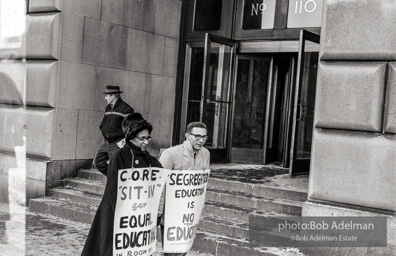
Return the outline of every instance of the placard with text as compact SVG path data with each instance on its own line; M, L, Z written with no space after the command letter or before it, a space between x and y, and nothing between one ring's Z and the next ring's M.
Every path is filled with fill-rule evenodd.
M156 246L156 224L158 212L158 207L162 191L168 175L169 170L165 169L164 168L140 168L119 170L118 175L117 200L114 220L113 255L116 256L141 255L151 255L155 252Z
M199 222L202 210L204 206L207 184L210 172L210 170L172 170L169 174L166 184L165 207L164 234L164 253L184 253L189 251L192 247Z

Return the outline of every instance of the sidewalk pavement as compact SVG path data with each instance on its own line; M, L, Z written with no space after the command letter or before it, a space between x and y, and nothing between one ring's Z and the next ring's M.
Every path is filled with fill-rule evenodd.
M0 204L0 256L43 256L48 255L53 256L64 255L71 256L80 255L91 225L63 219L47 215L38 214L30 212L24 207L20 206L14 206L11 210L12 214L8 214L9 210L9 205ZM187 256L210 256L207 254L193 252L189 252ZM157 251L154 256L164 255L161 251L161 245L157 243Z

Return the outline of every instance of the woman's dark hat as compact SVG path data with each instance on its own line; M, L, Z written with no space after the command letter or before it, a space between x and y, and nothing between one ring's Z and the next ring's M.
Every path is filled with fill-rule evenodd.
M105 89L105 92L102 94L109 94L122 93L122 91L120 91L120 87L119 86L107 85Z
M129 140L134 138L139 132L145 129L147 129L151 135L151 133L153 128L151 124L146 121L140 113L133 113L125 117L122 123L122 127L124 134L125 138Z

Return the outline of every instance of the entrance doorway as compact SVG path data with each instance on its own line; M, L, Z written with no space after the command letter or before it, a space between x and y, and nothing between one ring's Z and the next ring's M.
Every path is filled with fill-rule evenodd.
M290 144L288 138L288 133L290 129L291 95L291 84L294 78L295 71L295 62L296 54L282 53L273 54L263 53L258 53L254 54L241 54L237 56L234 108L233 112L231 161L235 162L259 164L272 163L276 163L286 167L288 156L287 152Z
M183 105L181 122L182 132L180 134L180 141L184 140L184 128L189 123L193 121L202 121L207 125L208 137L205 147L209 149L211 154L211 162L226 162L228 159L229 127L229 123L231 100L231 78L235 47L234 41L217 36L206 34L205 42L192 42L187 45L186 56L186 61L183 96Z
M239 42L238 49L236 43L231 40L207 34L204 42L192 42L187 44L181 122L181 127L185 127L188 122L200 120L207 124L209 137L206 145L211 152L211 162L232 162L262 164L273 163L291 170L293 166L300 169L299 174L308 171L311 148L313 125L313 118L317 71L319 44L318 36L305 31L301 31L300 41L285 41ZM180 134L180 142L185 138L183 130ZM296 173L291 171L292 176Z
M254 54L238 54L236 62L235 95L234 100L232 129L231 162L259 164L275 164L286 168L290 167L291 142L293 123L293 106L295 93L298 53L256 53ZM302 87L303 95L298 106L298 125L300 131L296 137L299 147L298 154L302 157L310 159L313 125L313 117L318 57L318 52L305 53L305 79Z

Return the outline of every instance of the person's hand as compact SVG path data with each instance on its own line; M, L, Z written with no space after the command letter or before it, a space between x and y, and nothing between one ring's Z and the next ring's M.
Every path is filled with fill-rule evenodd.
M123 140L119 141L117 144L118 147L121 148L125 145L126 142L124 138Z

